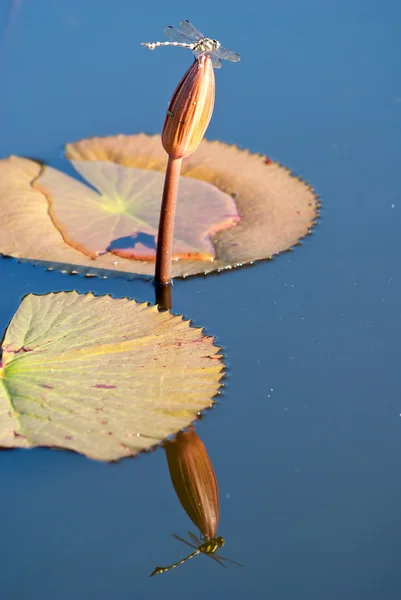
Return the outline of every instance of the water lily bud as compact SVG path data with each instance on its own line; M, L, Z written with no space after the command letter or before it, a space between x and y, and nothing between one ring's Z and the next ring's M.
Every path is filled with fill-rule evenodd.
M211 59L208 55L202 55L192 64L183 77L177 87L170 102L167 112L162 134L162 145L171 158L176 159L186 157L195 151L203 137L210 121L214 107L215 87L214 71Z
M215 539L219 516L219 496L216 478L209 456L204 445L193 429L178 433L173 440L165 445L166 455L171 478L174 488L182 506L193 523L198 527L205 539Z

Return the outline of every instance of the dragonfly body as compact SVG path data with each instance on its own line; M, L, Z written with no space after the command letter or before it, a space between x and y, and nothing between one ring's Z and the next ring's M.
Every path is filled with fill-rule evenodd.
M153 51L158 46L174 46L187 48L191 49L196 59L203 54L209 55L215 68L221 68L221 58L229 61L236 62L240 60L240 55L221 46L220 42L215 39L206 37L200 32L187 20L180 22L181 30L171 26L167 26L164 31L170 41L166 42L150 42L142 43L142 45Z
M153 50L157 47L164 46L171 46L182 47L191 49L195 53L201 53L203 54L215 52L222 45L218 41L210 38L202 37L198 42L194 43L188 43L172 41L170 42L153 42L143 43L142 45L146 46L148 49Z
M156 567L152 573L151 576L158 574L160 574L178 566L183 563L201 553L212 555L224 545L224 539L221 537L217 537L206 541L199 546L196 550L186 557L179 561L169 566L165 567ZM189 545L185 540L183 540L177 536L173 536Z
M243 565L240 564L218 555L215 553L224 545L225 541L223 537L219 536L211 539L201 540L189 531L188 533L193 543L190 543L182 538L174 534L173 535L176 539L195 549L191 554L171 565L164 567L157 566L150 576L152 576L163 573L180 565L192 558L202 553L212 558L222 566L227 567L222 561L227 561L242 567Z

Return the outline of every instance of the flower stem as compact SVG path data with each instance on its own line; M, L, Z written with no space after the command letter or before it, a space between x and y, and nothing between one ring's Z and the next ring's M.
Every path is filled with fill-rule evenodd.
M172 251L177 194L181 167L182 158L171 158L169 155L164 185L158 233L156 255L155 278L155 283L168 284L171 282L171 273Z

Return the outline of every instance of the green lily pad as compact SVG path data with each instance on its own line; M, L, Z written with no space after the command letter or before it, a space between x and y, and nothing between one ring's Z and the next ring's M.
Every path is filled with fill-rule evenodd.
M45 446L70 449L94 459L108 461L130 456L159 443L195 420L199 412L211 405L220 385L223 367L221 354L212 337L203 335L202 329L191 327L189 322L168 312L159 313L156 307L126 299L116 299L72 292L43 295L29 295L25 297L7 329L3 342L0 369L0 446L7 448Z

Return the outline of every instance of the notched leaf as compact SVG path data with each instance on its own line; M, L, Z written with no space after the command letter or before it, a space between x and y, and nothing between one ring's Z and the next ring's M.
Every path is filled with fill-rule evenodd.
M157 236L164 179L164 174L155 171L122 166L106 161L72 161L72 164L77 171L97 192L79 181L52 168L46 167L32 186L46 194L50 206L49 213L53 222L60 232L65 242L92 259L109 252L128 259L155 261ZM180 183L173 250L173 259L184 258L213 261L215 254L209 237L221 230L235 225L239 220L233 199L210 184L191 178L182 178Z
M105 276L119 275L129 278L139 275L152 276L154 271L155 244L163 176L166 164L166 156L158 136L139 134L130 136L121 135L104 138L91 138L66 146L66 155L98 192L48 167L32 188L31 181L39 176L40 168L35 162L13 157L0 162L0 207L6 216L0 224L0 253L65 271ZM301 238L309 233L318 215L319 202L311 187L291 174L289 170L265 157L218 142L202 141L197 151L183 162L175 232L173 276L177 277L222 270L268 258L297 244ZM209 216L215 209L212 199L219 195L226 201L217 218ZM158 192L159 203L145 198L148 179ZM132 177L135 170L140 170L141 182L134 183ZM200 186L208 186L204 196Z
M190 326L189 322L167 312L159 313L156 307L130 300L62 292L41 296L29 295L25 297L7 330L2 347L3 354L0 366L0 446L8 448L46 446L70 449L95 459L108 461L130 456L159 443L195 420L199 412L211 405L220 385L224 363L212 337L203 335L202 330ZM31 347L31 352L20 352L23 347ZM191 343L200 339L204 340L202 344ZM205 345L210 356L205 355Z

